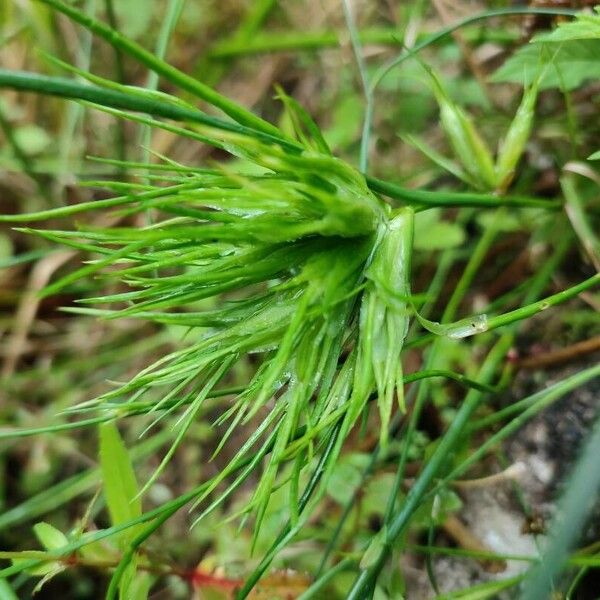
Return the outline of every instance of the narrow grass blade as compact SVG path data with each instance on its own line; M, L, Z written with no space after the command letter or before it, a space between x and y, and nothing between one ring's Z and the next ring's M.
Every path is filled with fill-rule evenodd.
M162 76L169 81L221 110L239 123L271 135L280 135L279 129L248 111L199 81L187 75L146 50L138 44L102 23L88 16L77 9L58 0L36 0L49 6L85 27L115 47L133 57L148 68Z
M597 420L578 461L566 484L564 493L558 505L557 514L550 531L547 546L543 549L539 564L533 567L526 576L520 596L521 600L534 600L550 597L567 562L570 551L578 539L600 490L600 470L598 466L598 456L600 456L600 420Z

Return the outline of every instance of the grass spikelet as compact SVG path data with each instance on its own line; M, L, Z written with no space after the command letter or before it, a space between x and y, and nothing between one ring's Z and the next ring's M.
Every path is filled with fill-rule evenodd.
M496 165L496 176L497 180L496 187L499 191L504 191L508 188L514 177L516 167L524 151L530 136L534 120L535 106L538 94L539 78L524 92L521 102L506 134L499 147Z
M493 157L486 143L480 135L468 114L452 100L445 88L441 79L429 66L424 65L432 84L433 91L439 107L441 124L447 135L457 157L465 170L480 188L491 190L495 188L496 178Z
M402 209L388 222L380 226L380 237L374 251L372 261L367 271L368 287L362 299L360 315L360 340L359 361L369 361L378 394L378 403L381 421L381 443L386 444L390 417L393 406L393 398L396 393L401 410L405 409L404 405L401 354L409 326L410 264L412 245L414 215L411 208ZM368 371L369 366L361 367Z
M126 219L151 208L159 218L153 225L142 227L81 228L77 231L39 231L40 235L101 257L50 285L44 293L53 293L76 282L82 276L96 275L102 280L123 282L117 292L85 298L82 303L107 307L70 309L107 318L128 317L190 327L186 345L156 361L125 383L78 407L82 410L110 411L113 415L136 414L141 402L155 417L151 427L169 415L179 415L173 429L174 440L157 470L141 489L145 492L166 466L207 397L243 356L250 353L262 355L263 363L219 423L230 422L219 447L237 427L263 413L267 427L238 457L246 459L271 431L274 436L263 475L248 506L256 511L258 531L282 463L296 457L298 476L305 461L303 444L291 447L297 430L304 426L311 448L336 422L311 434L321 419L348 406L353 391L340 381L345 345L357 345L360 296L365 285L379 312L388 313L369 335L376 335L371 374L360 392L362 408L376 383L381 389L383 426L387 426L395 377L386 387L385 378L398 367L402 340L392 342L392 315L379 295L390 285L394 295L407 293L406 281L397 275L398 241L387 239L409 215L404 211L390 223L389 210L368 188L361 173L330 155L314 149L315 127L289 98L286 109L294 111L297 137L308 146L300 155L243 135L200 128L201 138L236 155L238 163L211 170L186 168L169 179L166 186L139 192L134 188L104 205L116 208ZM235 295L204 311L198 303L225 294ZM379 249L368 280L364 273L376 244ZM93 202L79 211L94 210ZM275 409L266 406L274 398ZM104 271L109 264L118 268Z

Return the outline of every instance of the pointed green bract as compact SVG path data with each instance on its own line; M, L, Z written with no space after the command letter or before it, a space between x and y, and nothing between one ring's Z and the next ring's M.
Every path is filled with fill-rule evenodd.
M371 261L366 274L369 283L361 301L359 346L357 372L362 379L363 392L369 394L373 381L376 387L381 421L380 435L382 444L386 443L394 396L396 396L401 409L405 410L404 401L401 355L409 324L410 270L414 224L414 214L411 208L402 209L388 222L381 225Z
M503 192L508 188L514 176L516 167L524 151L531 134L534 118L535 106L538 93L540 77L524 92L524 95L505 137L500 144L496 165L496 189Z
M441 79L430 67L425 67L432 83L433 91L439 106L441 124L463 168L482 189L494 190L496 180L492 155L487 145L476 129L472 121L465 111L452 100L445 88Z
M431 80L433 91L439 107L441 124L446 133L460 165L456 165L451 161L415 138L408 136L408 140L442 168L472 186L492 191L498 194L504 194L514 178L516 167L524 151L532 130L536 100L541 82L547 70L537 76L525 92L516 113L504 138L499 145L497 156L495 160L485 141L478 131L468 114L450 98L439 75L427 65L423 65Z

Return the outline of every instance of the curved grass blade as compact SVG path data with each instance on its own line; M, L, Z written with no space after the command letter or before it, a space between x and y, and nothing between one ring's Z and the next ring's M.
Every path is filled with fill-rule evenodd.
M132 56L148 68L162 76L169 81L221 110L239 123L271 135L279 136L280 132L277 128L217 92L210 87L187 75L146 50L139 45L108 26L88 16L77 9L58 0L36 0L49 6L86 28L120 50Z
M549 534L547 546L543 549L540 561L526 574L520 599L527 600L550 597L559 576L567 562L570 550L576 542L589 515L594 501L597 497L600 490L600 470L598 466L598 457L600 453L600 421L598 418L568 481L557 508L557 513Z

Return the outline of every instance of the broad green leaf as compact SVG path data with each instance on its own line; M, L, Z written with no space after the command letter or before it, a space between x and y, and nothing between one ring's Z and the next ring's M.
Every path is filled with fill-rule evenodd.
M460 224L447 221L441 220L441 212L438 208L426 211L415 214L415 224L414 247L419 250L442 250L457 247L464 243L465 239L465 233L463 228Z
M38 522L33 528L35 535L44 548L49 551L57 550L67 545L70 542L64 534L53 526L45 522ZM42 576L45 578L36 586L36 590L51 578L65 569L65 565L58 561L53 560L25 570L28 573L35 576ZM16 557L11 559L14 565L26 562L30 559L30 552L27 552L28 557L20 558L17 556L21 553L14 553Z
M531 41L536 42L565 42L575 40L579 40L600 39L600 6L595 8L597 15L592 15L584 13L578 14L574 20L562 23L552 32L538 35Z
M329 480L327 486L327 491L328 495L341 505L343 505L351 500L361 481L361 472L357 467L347 462L343 462L335 467Z
M386 505L389 494L393 492L394 488L395 476L393 473L383 473L372 478L366 485L365 489L361 490L361 510L367 517L371 515L382 515L385 513Z
M142 511L141 500L135 475L128 451L122 440L116 425L111 422L100 425L100 463L104 487L104 495L113 526L126 522L141 515ZM136 562L135 557L130 563L123 574L119 586L119 600L130 600L132 596L130 590L136 574ZM126 548L128 544L135 536L140 527L133 527L124 531L118 539L122 548Z
M539 85L540 90L554 87L559 88L563 87L567 90L577 89L586 81L600 78L600 40L571 41L560 46L540 43L526 45L517 50L491 77L492 82L512 82L530 86L534 83L537 77L543 72ZM548 67L549 60L553 60L553 65Z
M35 524L33 528L36 536L45 549L50 550L58 549L68 544L69 542L67 538L62 532L46 522L40 522Z
M61 564L53 560L49 560L32 567L25 568L24 571L30 575L39 576L45 576L54 572ZM22 553L18 552L13 553L15 556L10 558L13 565L25 564L31 561L31 552L26 551ZM40 558L44 557L45 553L40 552ZM25 554L26 556L20 558L18 554Z
M600 150L595 152L588 157L588 160L600 160Z
M138 486L129 454L114 423L100 424L100 462L104 487L104 493L112 525L117 525L135 518L142 514L141 500L138 496Z

